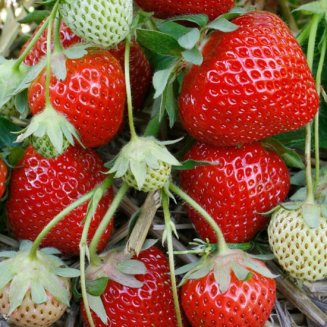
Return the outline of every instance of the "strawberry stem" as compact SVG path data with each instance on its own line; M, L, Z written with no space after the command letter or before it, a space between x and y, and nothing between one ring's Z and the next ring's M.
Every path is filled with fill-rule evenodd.
M312 121L306 125L305 153L306 169L307 198L306 201L309 203L314 203L314 194L312 174L311 159L311 155L312 133L311 134ZM314 15L311 21L311 28L309 36L307 54L307 61L310 69L312 72L313 67L315 48L317 34L319 22L322 16L318 14Z
M15 69L19 70L19 67L25 59L26 57L37 42L47 27L49 23L49 16L43 23L42 25L30 42L24 51L19 57L16 61L14 68Z
M32 247L30 251L30 258L32 259L36 259L37 257L37 252L43 240L52 229L53 228L72 211L81 205L85 202L91 199L97 189L98 188L96 188L91 191L80 198L68 206L57 215L45 226L41 232L37 237L33 243ZM100 187L104 189L107 189L111 184L113 179L112 175L104 180Z
M177 288L175 271L174 254L173 242L172 233L172 224L170 212L169 207L169 198L163 190L162 195L162 203L164 215L165 224L165 228L167 240L167 244L169 261L170 274L171 284L176 315L177 321L177 327L183 327L182 317L180 308Z
M51 43L52 37L52 31L53 23L57 13L59 6L59 1L57 1L54 6L51 13L49 18L49 22L47 34L47 45L46 66L46 75L45 90L45 94L46 108L51 108L50 95L50 90L51 70L51 63L52 41Z
M97 248L101 238L112 219L116 211L128 190L129 186L125 183L123 183L121 187L117 193L110 206L106 213L97 229L95 234L92 240L89 248L90 256L90 260L92 265L98 265L102 262L101 261L97 254Z
M205 210L195 201L187 194L181 189L177 186L171 183L169 186L170 190L182 199L201 215L215 232L217 238L218 254L221 254L227 251L228 251L228 247L224 238L224 236L220 228L211 215Z
M321 50L320 57L317 70L316 81L317 92L320 98L321 93L321 89L322 73L326 56L327 40L327 27L323 35ZM320 172L320 151L319 147L320 143L319 138L319 110L315 118L315 157L316 165L315 176L314 191L316 192L317 187L319 182Z
M126 91L127 99L128 119L131 136L131 140L133 141L137 138L137 134L135 128L133 116L133 112L132 97L131 91L130 72L130 55L131 39L129 34L126 39L125 46L125 69L124 67L125 75Z
M62 48L60 37L60 32L61 18L59 12L58 12L54 22L54 52L57 53L61 53L63 50L63 46Z
M95 191L93 199L89 203L88 210L82 235L80 243L80 280L82 295L84 306L88 321L91 327L95 327L95 326L88 301L86 285L85 263L86 249L88 245L87 243L87 239L90 226L97 207L106 189L100 189L100 194L98 195ZM111 183L113 179L112 177Z

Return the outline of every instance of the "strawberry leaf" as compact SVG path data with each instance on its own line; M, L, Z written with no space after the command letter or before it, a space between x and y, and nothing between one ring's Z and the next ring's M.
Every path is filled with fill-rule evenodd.
M300 6L293 10L294 12L299 11L303 12L305 14L310 14L308 15L315 14L326 14L327 10L327 4L322 1L314 1Z
M192 48L194 49L187 50L182 52L182 55L185 60L186 61L192 64L197 65L201 65L203 62L203 57L201 51L196 47Z
M169 125L171 129L174 125L176 121L178 113L178 103L177 101L178 97L176 94L174 87L174 83L169 83L167 86L163 96L165 110L167 113L169 120Z
M142 275L146 274L147 270L146 267L143 262L136 260L127 260L118 264L117 269L118 267L119 271L125 274L130 275L137 275L141 274Z
M207 25L207 28L217 30L223 32L232 32L237 30L238 28L238 26L234 24L225 18L220 16L215 20L211 22Z
M137 29L137 38L138 42L144 47L158 54L166 56L175 56L179 57L183 49L178 43L175 38L167 34L161 32L142 29Z
M184 35L188 33L191 29L182 25L175 23L171 21L164 21L157 24L158 30L166 34L168 34L172 37L177 40Z
M34 23L39 24L46 18L50 15L50 12L47 10L34 10L28 14L23 18L17 21L21 24L29 24Z
M87 293L93 296L101 296L104 292L107 286L109 279L108 277L101 277L101 278L94 280L87 280L86 283Z
M153 85L155 89L154 99L155 99L162 95L167 86L169 80L171 76L173 71L175 68L175 64L174 64L169 67L165 69L157 71L154 75L153 78Z
M194 23L200 27L204 27L208 22L209 20L207 15L201 14L194 14L192 15L182 15L171 18L167 21L187 21L193 23Z
M215 162L205 161L189 160L185 160L187 161L181 162L181 165L179 166L174 167L175 170L182 170L180 171L192 169L197 167L202 166L214 165L216 164Z
M193 49L198 42L200 38L200 31L196 28L194 28L179 38L178 41L179 45L185 49L189 50Z

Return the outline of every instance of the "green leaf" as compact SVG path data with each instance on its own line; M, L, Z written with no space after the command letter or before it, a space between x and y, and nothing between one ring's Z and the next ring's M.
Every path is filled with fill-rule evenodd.
M109 279L108 277L104 277L94 280L88 280L86 281L86 285L87 293L93 296L101 296L104 292L107 286Z
M187 160L180 163L182 164L179 166L174 167L175 170L187 170L195 168L201 166L215 165L216 163L217 162L203 161L191 160Z
M138 275L142 274L142 275L146 274L147 270L145 264L142 262L138 260L125 260L127 261L120 262L117 267L119 271L125 274L132 275Z
M177 40L184 35L188 33L191 29L192 28L189 28L171 21L163 21L157 24L158 30L166 34L168 34L172 37Z
M89 305L91 309L100 319L105 325L107 325L108 319L105 308L101 299L99 296L93 296L89 294L87 296Z
M15 105L16 109L19 113L21 118L25 119L29 114L28 95L27 89L16 95L15 100Z
M163 94L167 86L169 80L174 69L175 69L175 65L176 64L172 65L166 69L157 71L154 75L153 78L153 85L155 89L155 93L154 96L155 100L157 98Z
M190 271L199 264L197 263L199 262L193 262L188 264L187 264L175 270L175 275L182 275Z
M278 140L275 138L270 138L261 142L264 147L268 149L272 150L279 154L285 162L289 167L294 168L304 169L306 167L305 166L301 157L295 150L289 148L284 145Z
M200 27L204 27L208 22L209 20L207 15L201 14L194 14L192 15L182 15L170 18L168 21L187 21L193 23L194 23Z
M33 11L25 16L25 17L17 21L20 23L23 24L29 24L33 23L40 24L45 18L49 16L50 12L47 10L35 10Z
M299 11L300 11L306 14L326 14L327 10L327 4L322 1L314 1L300 6L293 10L294 12Z
M206 26L210 29L212 29L217 30L223 32L231 32L236 31L239 27L223 17L218 17L217 19L211 22Z
M167 34L160 32L141 29L137 29L137 40L143 47L147 48L155 53L166 56L175 56L179 57L183 49L173 37Z
M85 43L79 43L65 49L64 52L65 56L70 59L78 59L83 57L88 53L87 49L93 46L93 45Z
M228 20L230 20L246 13L250 11L252 11L256 9L252 6L247 6L246 8L242 7L233 7L229 12L224 14L218 17L222 17Z
M179 45L185 49L191 50L192 49L193 49L199 40L200 38L200 32L197 28L193 28L187 33L179 38L178 41Z
M177 101L178 97L174 89L174 83L169 83L165 91L163 96L164 98L165 109L168 115L170 128L172 128L174 125L176 121L178 113L178 103Z
M203 62L203 57L201 51L196 47L193 48L193 49L182 52L182 55L185 60L190 63L196 65L201 65Z

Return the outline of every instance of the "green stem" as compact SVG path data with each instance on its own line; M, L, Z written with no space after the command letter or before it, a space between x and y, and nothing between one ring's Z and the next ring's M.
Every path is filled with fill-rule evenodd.
M315 157L316 165L315 176L314 191L315 193L318 186L320 175L320 150L319 129L319 110L315 118ZM321 94L322 70L323 72L324 62L326 57L327 39L327 28L324 34L323 33L323 38L320 57L318 65L316 80L317 94L318 92L319 98Z
M166 193L162 191L162 201L164 216L165 224L165 228L167 235L167 242L169 262L171 284L176 315L177 323L177 327L183 327L183 324L178 294L177 287L175 271L174 253L173 242L171 220L170 212L169 207L169 199Z
M127 99L128 119L131 136L132 141L136 139L137 138L137 134L135 128L133 116L133 112L132 97L131 91L130 72L130 56L131 40L129 35L126 39L125 48L125 69L124 67L125 75L126 91Z
M95 326L88 301L86 284L85 263L85 258L87 245L87 239L89 230L92 220L97 208L100 201L106 189L101 187L98 189L100 192L99 196L96 190L93 198L89 204L87 214L80 243L80 280L82 295L84 306L88 321L91 327L95 327ZM111 183L113 179L112 177Z
M47 35L47 46L46 67L46 74L45 89L45 93L46 109L47 107L51 108L50 95L50 90L51 70L51 65L52 39L52 31L53 23L57 13L59 6L59 2L58 0L53 8L49 18L49 23Z
M314 192L312 176L311 155L311 149L312 139L311 130L312 124L311 122L307 124L306 129L305 151L306 171L307 198L306 201L309 203L314 203ZM318 28L319 22L322 16L318 15L314 15L311 22L311 27L308 44L307 55L307 59L310 70L312 71L313 67L315 49L316 39Z
M187 194L177 186L171 183L169 187L171 191L177 195L193 208L202 216L215 232L217 239L218 253L223 253L223 252L228 250L228 247L224 238L224 236L221 230L215 221L209 213L205 210L195 201Z
M90 260L92 265L98 265L101 261L97 255L97 248L102 236L104 233L107 227L111 221L115 213L129 188L127 184L123 183L120 189L113 200L109 208L106 213L97 229L95 234L91 242L90 247Z
M49 23L49 16L43 23L42 25L30 42L24 51L19 57L16 61L14 68L15 69L19 70L19 67L34 46L37 42L47 27Z
M39 235L37 237L33 243L32 247L30 251L30 258L34 260L37 256L37 251L43 240L52 229L53 228L72 211L87 201L91 199L96 189L93 189L93 190L83 196L68 206L51 220L43 229ZM112 181L113 177L111 176L104 180L102 184L104 188L108 188Z
M292 16L291 10L290 10L288 1L284 0L278 0L281 10L283 14L288 22L290 27L293 32L298 32L298 27L293 15Z
M55 19L54 24L54 52L57 53L61 53L63 50L63 48L61 44L60 36L60 32L61 18L59 12L58 13Z

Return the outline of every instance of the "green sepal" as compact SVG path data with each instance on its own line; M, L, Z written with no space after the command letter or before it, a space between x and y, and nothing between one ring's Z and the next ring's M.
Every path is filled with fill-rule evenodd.
M75 139L81 143L77 132L72 124L66 119L64 115L58 112L51 107L47 107L45 110L38 114L33 117L28 127L24 129L22 134L17 137L17 142L21 142L31 136L38 138L42 138L46 136L50 139L51 143L58 155L62 154L65 149L65 141L72 145L76 144L75 143Z
M182 22L186 21L197 24L199 27L203 27L208 23L209 19L207 15L201 14L194 14L190 15L182 15L170 18L168 21L182 21Z
M195 28L192 28L192 29L178 39L178 41L179 45L185 49L190 50L194 48L199 41L201 35L199 29Z
M307 225L308 227L313 229L317 228L320 224L321 213L321 209L320 205L313 204L307 203L303 203L302 208L302 216L304 221Z
M88 280L86 281L86 285L87 293L93 296L101 296L104 292L107 286L109 279L108 277L102 277L95 280Z
M315 14L320 14L325 15L327 12L327 3L324 1L315 1L305 4L302 5L293 10L294 12L299 11L303 12L305 14L310 14L308 15Z
M101 260L102 264L95 266L90 265L86 271L87 280L94 281L103 278L107 278L116 282L122 285L133 288L139 288L143 286L143 282L139 281L134 275L142 275L146 274L147 270L143 262L133 259L131 254L127 253L119 247L119 248L112 249L107 252L100 255Z
M93 296L89 294L87 294L88 303L90 307L90 308L100 319L105 325L107 325L108 319L105 308L102 301L100 296Z
M236 31L239 27L231 22L225 18L220 16L215 20L211 22L207 25L207 28L216 30L227 33L227 32L231 32Z

